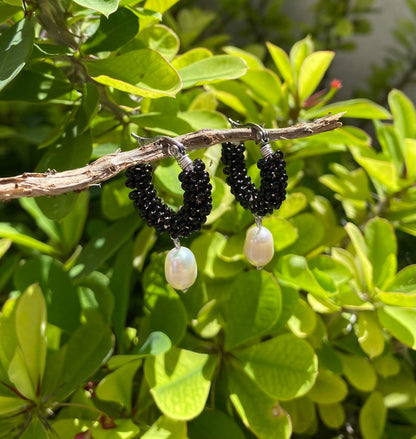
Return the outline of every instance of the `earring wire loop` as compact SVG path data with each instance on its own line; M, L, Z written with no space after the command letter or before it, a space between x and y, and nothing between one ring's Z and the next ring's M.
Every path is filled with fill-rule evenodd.
M251 127L256 129L258 134L260 133L261 137L260 140L256 139L256 143L260 145L260 151L263 157L265 158L273 154L273 150L270 145L270 139L268 131L264 129L261 125L255 123L251 123L241 124L237 121L236 122L229 118L228 119L232 127L232 128L241 127L239 128L246 127Z
M183 144L177 140L171 137L167 136L157 136L149 138L142 137L132 132L132 137L136 139L141 147L142 146L161 140L168 142L168 150L169 154L177 160L179 165L183 170L192 169L192 161L186 152L186 150Z

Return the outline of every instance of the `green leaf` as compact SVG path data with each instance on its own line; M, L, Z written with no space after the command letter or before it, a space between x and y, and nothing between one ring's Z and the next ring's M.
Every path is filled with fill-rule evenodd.
M396 375L400 372L400 364L397 358L392 355L385 355L374 358L372 361L372 363L375 368L377 372L381 377L385 378Z
M128 413L131 413L132 396L133 386L133 378L137 370L140 365L140 361L131 361L115 370L115 371L108 374L100 381L95 391L98 398L109 401L113 401L125 407Z
M186 422L173 420L165 416L160 416L150 427L146 432L141 438L146 439L188 439L187 430L187 426Z
M231 401L245 426L256 434L256 437L263 439L289 439L291 435L291 425L289 417L285 411L280 407L277 400L269 396L258 387L247 375L237 368L229 368L227 371L228 384Z
M312 349L308 343L290 334L285 334L234 353L242 365L245 371L257 384L262 390L271 396L281 400L285 400L301 396L310 390L314 383L316 378L317 366L317 359Z
M379 392L372 392L365 402L359 413L359 424L361 433L364 439L381 439L385 431L385 427L387 410L384 404L383 397Z
M368 257L369 250L363 236L360 231L359 228L352 223L347 223L345 228L350 238L357 255L360 262L361 274L364 278L368 289L370 292L373 288L373 266L370 261Z
M295 83L297 82L300 70L302 65L304 61L307 56L311 55L314 49L314 43L309 35L303 39L296 42L292 47L290 51L290 59L294 76Z
M86 8L92 9L99 12L108 17L112 13L116 11L118 7L119 0L72 0L76 3Z
M0 259L1 259L10 247L12 243L12 240L8 239L0 239Z
M227 322L225 344L225 349L230 350L252 339L266 334L278 320L281 309L281 297L280 288L275 279L270 273L252 270L242 274L235 279L231 286L231 294L227 304Z
M182 79L184 89L189 88L195 85L200 85L223 80L239 78L245 74L247 70L247 66L244 60L238 57L229 55L217 55L197 61L180 69L179 73Z
M19 0L19 5L14 6L10 4L2 3L0 3L0 23L3 23L18 13L22 11L21 6Z
M352 274L348 267L342 263L338 261L332 257L327 255L320 255L308 260L308 264L310 269L314 272L319 271L326 274L333 280L336 285L341 284L347 282L351 278Z
M21 439L34 439L32 438L41 439L48 439L49 435L45 426L38 417L34 417L28 426L20 436Z
M211 383L211 379L217 364L217 357L176 348L172 348L169 352L145 360L145 375L150 388L150 391L158 407L165 415L177 420L189 420L194 418L202 412L208 395Z
M213 57L212 52L205 48L195 48L176 57L172 62L173 67L177 70L183 69L185 67L207 58Z
M82 435L81 437L89 434L95 439L132 439L137 438L141 430L131 419L114 419L115 428L110 428L103 426L101 422L88 419L85 420L77 418L73 419L66 419L62 418L53 422L52 425L53 431L60 437L71 438L76 438L77 435ZM105 418L106 421L109 418Z
M288 194L288 195L282 205L278 212L278 216L284 218L291 218L306 207L308 203L306 196L302 193L298 192Z
M322 404L333 404L341 401L348 395L348 389L347 385L343 379L337 375L327 370L320 370L314 385L307 395L314 402Z
M393 126L386 124L384 124L378 121L373 121L376 129L376 135L385 156L389 158L394 164L398 175L402 175L403 171L404 161L404 140L401 140Z
M229 416L228 416L223 412L217 409L206 409L197 418L188 422L188 434L190 439L231 439L229 438L238 439L246 439L242 431L236 422Z
M400 408L398 407L406 408L406 407L414 409L416 402L416 385L413 374L411 370L406 371L402 369L402 372L384 379L379 379L378 390L384 395L384 403L387 408Z
M374 312L369 312L361 311L358 316L358 340L363 351L367 353L370 358L376 357L382 354L384 350L385 343L384 336L376 315Z
M291 223L296 229L298 233L298 238L291 246L285 249L285 253L291 253L303 255L307 255L312 250L320 243L324 236L325 232L322 222L313 214L306 212L298 215L291 219Z
M2 56L0 60L0 91L18 75L23 68L32 50L34 35L34 26L35 20L23 19L4 31L0 36L0 52Z
M385 287L387 291L390 291L406 293L414 293L416 290L416 264L412 264L414 265L409 265L396 274L395 276Z
M53 392L56 400L67 397L76 387L85 382L97 371L99 367L107 361L111 354L113 349L113 341L112 334L108 326L97 320L94 321L80 326L71 335L68 342L58 351L48 357L44 379L42 385L42 394L46 395Z
M58 255L59 251L54 247L46 244L21 232L11 225L7 223L0 223L0 238L6 238L12 240L16 244L22 245L29 248L40 251L40 252L51 255Z
M108 18L101 17L99 26L96 32L82 45L81 49L87 54L95 53L103 51L113 51L119 48L129 41L137 34L139 27L138 18L134 12L126 8L120 8Z
M326 299L329 293L323 289L309 268L306 260L304 257L295 255L286 255L280 258L275 272L276 277L280 280L286 282L294 287L303 289L309 292L318 298Z
M302 102L312 94L321 81L331 62L335 54L333 51L318 51L311 54L305 58L300 68L298 83L298 93L300 102Z
M39 282L40 287L45 297L48 315L48 321L68 332L72 332L80 323L80 308L79 299L76 290L62 264L58 261L48 256L37 256L39 257L29 259L24 262L15 273L15 284L17 289L23 291L35 282Z
M16 309L16 332L19 344L21 348L23 357L27 367L34 389L37 389L42 380L45 366L46 352L46 305L44 297L41 290L38 285L31 285L24 293L19 300Z
M163 13L170 8L180 0L147 0L144 7L151 10L156 12Z
M413 139L416 137L416 113L414 105L410 99L401 91L397 89L393 89L388 96L389 105L393 116L395 129L402 139L406 138Z
M397 246L395 234L392 226L387 220L380 218L374 218L367 223L364 234L368 249L368 258L373 268L373 284L381 288L393 279L395 275L397 267L397 262L396 258L397 250Z
M119 249L132 235L139 226L141 222L135 213L116 222L107 228L100 234L87 243L77 260L77 264L70 270L70 276L76 278L89 275Z
M273 242L275 251L280 251L285 248L294 243L298 236L296 229L290 222L282 218L274 216L270 216L263 220L263 226L270 230L273 236Z
M264 69L249 69L245 75L241 77L242 81L249 86L257 99L262 99L274 105L277 105L282 97L282 85L278 77L272 70Z
M313 428L317 421L315 405L311 400L306 397L302 397L291 400L285 401L281 403L282 408L289 414L292 426L293 432L296 433L304 433L308 431Z
M348 381L356 388L361 391L368 392L373 391L376 385L377 381L377 376L373 366L366 358L356 355L350 355L342 354L341 357L343 365L344 374Z
M344 425L346 416L344 408L342 404L338 403L332 404L318 404L318 409L319 415L323 423L328 427L335 430L339 429Z
M225 129L229 126L227 121L223 114L215 111L199 110L192 110L190 111L182 112L178 113L178 117L186 122L195 130L205 129L208 125L212 129Z
M304 113L304 119L312 119L324 116L329 113L334 114L343 112L347 112L343 117L353 118L374 119L391 119L391 114L381 106L367 99L351 99L324 106L317 109L312 108Z
M143 344L144 345L138 346L131 351L132 355L144 356L157 355L162 354L170 350L172 345L170 340L168 336L162 332L156 331L150 333L148 337Z
M91 77L96 81L100 83L131 94L152 98L167 96L175 96L178 91L182 88L181 80L177 72L162 55L151 49L136 50L117 56L109 58L86 62L85 65Z
M114 221L125 217L134 212L134 207L132 202L128 196L131 190L126 187L124 179L119 179L105 184L102 192L101 201L102 214L107 218Z
M92 83L88 83L84 85L81 103L76 114L75 121L79 134L81 134L88 129L98 110L99 98L99 93L97 85Z
M289 328L297 337L302 338L306 337L314 331L316 324L316 314L306 302L302 299L298 299L297 305L287 323Z
M169 28L160 24L157 24L144 28L139 34L139 35L122 49L124 51L128 51L136 49L149 48L158 52L170 61L175 57L179 49L179 40L177 35Z
M12 397L0 396L0 416L10 416L24 410L29 403L28 401L16 397Z
M293 76L292 67L288 56L284 50L277 46L269 42L266 43L266 44L271 56L283 79L287 83L290 89L294 81Z
M19 345L16 349L12 358L8 365L8 369L7 370L9 379L15 389L26 398L33 400L36 398L36 391L37 387L34 386L32 379L30 375L29 367L26 363L22 350Z
M248 51L232 46L225 46L221 48L223 49L222 50L229 55L233 55L242 58L250 69L261 69L265 67L259 57Z
M416 349L416 329L415 325L416 313L416 309L384 305L386 306L378 308L377 313L381 324L395 337L400 341L413 349Z
M57 98L68 93L73 89L72 85L65 76L62 70L47 62L37 62L30 65L30 67L22 71L18 77L0 92L0 100L11 101L43 102Z

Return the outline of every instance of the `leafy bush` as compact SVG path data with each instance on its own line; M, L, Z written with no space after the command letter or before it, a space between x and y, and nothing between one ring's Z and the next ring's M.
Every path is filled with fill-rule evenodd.
M18 1L0 2L2 60L0 64L1 158L1 176L22 172L73 169L120 148L133 149L130 133L178 135L202 128L228 128L225 115L274 127L308 121L331 112L347 111L346 117L374 120L376 140L352 125L308 138L278 142L287 157L289 181L288 196L279 212L263 220L274 236L276 256L262 272L249 267L242 253L245 231L254 222L251 215L236 205L223 179L219 145L191 154L207 163L214 187L212 212L203 230L185 242L195 253L199 269L198 282L183 295L165 284L162 260L172 245L167 236L157 236L134 212L121 176L83 193L23 199L0 205L0 283L3 305L0 317L0 437L47 438L107 438L286 438L304 435L315 437L409 438L414 434L416 321L416 265L410 265L408 252L415 242L416 118L412 102L397 89L389 93L389 111L364 98L329 104L340 85L335 79L327 91L318 88L335 53L315 50L310 37L296 43L288 54L272 43L266 44L273 64L266 67L257 56L229 45L218 55L201 46L180 54L177 34L159 21L175 0L147 0L143 7L131 0L98 2L93 0L27 2L26 19ZM173 207L181 204L177 165L166 159L154 171L158 190ZM254 180L259 151L249 144L247 162Z

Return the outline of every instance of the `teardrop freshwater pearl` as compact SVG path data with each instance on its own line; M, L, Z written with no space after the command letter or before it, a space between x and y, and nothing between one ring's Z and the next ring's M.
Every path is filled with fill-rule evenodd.
M192 286L196 279L197 275L197 266L194 254L190 249L180 246L182 247L172 249L167 255L165 261L165 276L167 281L174 289L185 290L191 286Z
M271 233L267 228L263 227L254 226L247 231L244 247L244 253L249 263L260 269L272 260L274 253L274 248L273 237Z

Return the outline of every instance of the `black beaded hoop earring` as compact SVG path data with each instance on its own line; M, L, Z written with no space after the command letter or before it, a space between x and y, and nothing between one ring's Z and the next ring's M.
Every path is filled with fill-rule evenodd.
M212 202L211 193L212 187L209 181L209 175L202 160L198 159L192 161L187 154L183 144L172 138L165 136L160 136L148 139L133 135L138 140L140 145L160 140L168 142L169 153L176 158L182 170L178 177L181 182L181 186L184 191L184 199L183 206L176 212L164 203L162 199L158 197L152 182L153 168L151 164L140 164L127 169L126 174L127 179L125 185L132 190L129 194L129 198L133 201L135 207L146 221L149 226L154 228L159 233L167 232L176 246L168 254L165 261L165 276L168 283L175 289L186 290L195 282L197 275L196 260L191 250L180 245L179 238L189 236L193 233L200 230L212 208Z
M244 246L244 252L248 262L260 268L272 260L274 252L273 236L269 230L262 226L262 217L278 209L286 198L287 176L285 169L286 164L283 158L283 153L279 150L274 152L270 145L268 132L258 124L250 123L242 125L229 119L232 127L254 127L260 135L259 146L263 158L258 161L257 166L260 170L261 182L260 188L258 190L247 173L244 155L245 147L243 141L237 146L230 142L223 143L221 160L225 166L223 171L227 176L226 181L229 185L232 193L243 208L248 209L252 212L257 226L248 230Z

